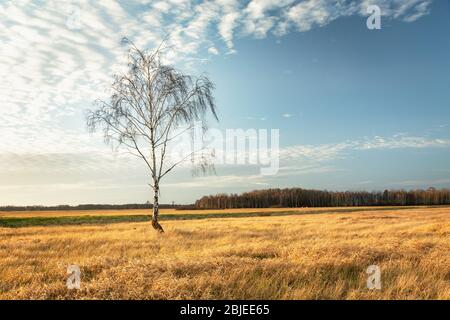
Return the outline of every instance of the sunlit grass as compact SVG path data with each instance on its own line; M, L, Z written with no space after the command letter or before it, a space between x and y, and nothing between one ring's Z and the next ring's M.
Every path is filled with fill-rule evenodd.
M17 228L0 228L0 298L11 299L224 299L450 299L450 208L415 208L404 210L388 210L291 215L286 216L223 218L195 220L165 221L163 225L166 231L163 235L155 234L148 222L129 222L97 225L52 226ZM67 267L70 263L80 265L82 273L81 290L68 290L65 285ZM373 291L366 288L366 268L373 264L380 266L382 274L382 291ZM72 216L73 212L59 214ZM305 208L300 210L325 210Z
M99 224L105 224L129 222L139 222L148 221L151 219L149 210L139 210L123 211L120 215L120 210L104 212L97 210L91 211L75 211L70 215L63 211L58 216L58 212L53 211L35 212L22 212L24 213L12 212L0 217L0 227L9 227L52 226ZM229 218L262 217L273 216L283 216L307 214L339 213L376 211L389 210L410 210L410 207L397 207L393 208L385 207L381 208L373 207L350 207L346 208L329 208L295 209L291 208L279 209L259 209L259 211L251 211L255 209L215 210L211 211L203 210L181 211L169 210L163 211L160 218L162 221L173 220L183 220Z

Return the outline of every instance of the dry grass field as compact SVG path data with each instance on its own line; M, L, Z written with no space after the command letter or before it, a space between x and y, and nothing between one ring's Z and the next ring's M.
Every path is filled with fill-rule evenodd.
M67 225L58 225L58 217L127 216L133 217L145 214L141 211L51 212L0 213L0 219L30 219L51 218L53 225L45 225L47 220L33 220L24 226L12 220L0 228L0 299L416 299L450 299L450 207L435 208L353 208L238 210L227 211L225 216L223 211L163 212L183 216L183 220L174 219L162 221L167 233L160 235L153 231L148 221L106 220L99 224L94 220L67 220ZM370 290L366 288L366 267L376 264L381 268L382 290ZM81 267L81 290L66 289L67 267L73 263Z
M149 212L141 209L131 209L129 210L81 210L59 211L0 211L0 217L47 217L82 216L96 216L100 215L107 216L118 216L141 215L149 215ZM280 208L230 209L224 210L220 209L202 210L187 210L165 209L160 209L161 215L173 214L182 215L191 214L189 215L202 214L220 214L261 213L268 213L291 212L299 213L320 212L329 212L330 208L322 207L324 208ZM339 207L331 209L334 212L346 211L379 210L395 209L399 207L384 207L380 208L368 207ZM411 207L402 207L399 209L408 209Z

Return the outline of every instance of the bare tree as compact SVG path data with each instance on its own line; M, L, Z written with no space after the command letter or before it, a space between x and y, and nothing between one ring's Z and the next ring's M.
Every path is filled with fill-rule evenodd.
M164 232L158 220L159 216L159 201L161 180L178 165L185 161L190 159L193 165L203 172L212 167L208 158L203 153L198 161L201 150L194 150L177 161L168 163L168 154L175 138L181 134L189 134L194 140L194 129L201 125L202 139L207 132L207 116L209 111L217 121L216 107L212 93L214 85L206 76L194 77L184 74L173 67L162 62L162 46L153 51L139 50L128 38L122 41L129 46L127 71L114 76L111 95L108 101L96 100L97 110L89 111L87 117L87 124L91 133L101 128L104 134L105 142L117 148L124 147L129 153L142 159L149 170L151 175L151 186L153 193L153 204L152 227L160 232Z

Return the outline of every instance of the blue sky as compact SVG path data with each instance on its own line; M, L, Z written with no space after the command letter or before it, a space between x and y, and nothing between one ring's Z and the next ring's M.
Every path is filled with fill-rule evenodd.
M169 33L173 50L166 57L168 62L187 72L195 74L206 73L215 84L220 121L210 125L223 131L230 128L280 128L281 159L279 173L274 176L261 176L256 166L217 165L217 175L191 178L188 168L182 167L170 176L162 187L162 202L188 203L203 195L224 192L238 192L261 188L294 186L336 190L377 190L387 188L403 188L450 187L450 89L450 6L448 1L409 0L355 1L269 1L202 1L174 0L165 2L136 0L103 3L55 1L9 1L0 4L0 74L4 80L0 87L0 103L3 115L0 125L0 205L103 203L143 202L150 199L149 178L144 166L136 160L123 158L102 143L101 137L87 134L83 116L94 100L104 95L113 72L123 66L124 49L118 45L122 36L128 36L141 46L151 48ZM380 31L366 28L365 8L370 4L380 5L382 14Z

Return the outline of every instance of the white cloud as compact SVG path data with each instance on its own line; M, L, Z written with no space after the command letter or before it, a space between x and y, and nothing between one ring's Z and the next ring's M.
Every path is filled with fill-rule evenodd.
M286 147L279 151L282 159L308 159L316 161L327 161L344 158L347 152L351 151L376 150L403 149L414 148L418 149L429 148L450 147L450 140L446 139L433 139L422 137L417 137L400 134L388 138L377 136L360 140L351 140L333 144L311 145L297 145Z
M320 0L305 0L285 9L284 12L284 18L276 25L275 34L279 35L283 35L289 32L289 28L294 27L300 32L308 31L316 27L322 27L339 18L354 15L367 16L366 8L370 5L375 4L379 6L383 17L397 19L408 22L414 21L430 13L431 0L382 0L374 2L369 0L360 1Z
M399 19L406 22L412 22L428 14L429 14L432 0L377 0L376 4L380 7L382 16L387 17L391 17L395 19ZM375 3L371 0L365 0L361 2L360 11L360 15L367 15L364 9L371 5Z
M253 117L249 116L245 118L248 120L255 120L266 121L267 118L265 117Z
M287 118L291 118L293 115L289 113L285 113L281 115L283 116L281 117Z
M218 49L214 47L210 47L208 50L209 53L214 55L218 55L219 53Z
M220 35L226 44L227 48L231 50L233 47L233 32L236 26L237 19L238 19L240 15L239 12L235 11L231 11L226 13L221 20L218 27Z
M385 138L377 136L372 139L364 141L359 143L358 149L388 149L411 148L421 148L442 147L446 147L450 146L450 141L445 139L431 139L423 137L418 137L408 136L404 134L398 134L400 135L395 135L391 138Z

